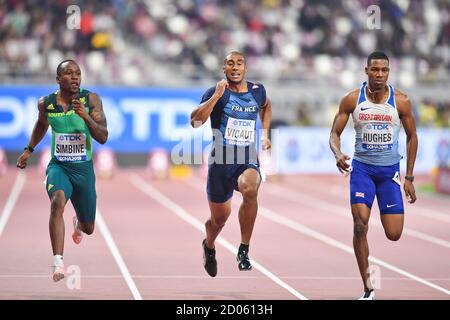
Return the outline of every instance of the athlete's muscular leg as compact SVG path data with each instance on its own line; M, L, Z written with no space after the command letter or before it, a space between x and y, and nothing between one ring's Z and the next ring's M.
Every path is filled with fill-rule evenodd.
M388 239L392 241L396 241L400 239L403 230L404 220L404 214L382 214L381 217L382 224L386 235Z
M211 216L205 224L206 233L207 247L211 249L215 248L214 242L225 224L231 213L231 199L230 199L223 203L219 203L209 202L210 212L211 210Z
M63 217L64 208L66 204L66 200L65 195L63 190L56 190L51 197L51 212L49 222L49 228L52 247L54 255L63 255L64 245L64 237L65 229Z
M381 214L381 221L387 238L392 241L396 241L400 239L403 229L404 222L403 203L400 180L398 178L398 170L396 167L391 174L394 178L388 178L377 186L377 192L378 204Z
M369 253L369 249L367 239L368 225L370 214L370 209L364 204L358 203L351 206L354 224L354 228L353 245L355 254L365 290L372 289L368 270L369 266L368 259Z
M254 226L256 218L258 205L257 202L257 196L259 187L261 180L259 172L255 169L249 168L240 175L238 179L238 188L241 193L243 197L243 201L239 209L239 219L241 231L241 242L245 244L249 244Z

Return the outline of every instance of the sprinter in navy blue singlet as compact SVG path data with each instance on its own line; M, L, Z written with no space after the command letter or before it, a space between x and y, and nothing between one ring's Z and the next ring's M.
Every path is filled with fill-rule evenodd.
M369 252L367 240L368 224L372 205L376 196L381 216L382 224L386 235L389 240L395 241L399 239L403 230L404 218L404 209L401 188L400 166L398 161L402 158L398 150L398 142L399 132L402 124L407 137L407 163L405 179L403 187L409 203L415 203L416 197L413 182L414 178L413 173L418 144L415 122L410 101L407 96L387 83L389 72L389 59L384 53L376 51L369 55L365 71L368 76L368 80L361 87L350 92L341 101L338 113L335 117L330 137L330 146L335 156L339 171L350 173L350 201L354 224L353 245L364 287L364 293L360 300L374 300L374 289L370 280L370 273L368 261ZM340 136L346 125L351 114L356 133L354 157L351 166L346 162L351 158L340 151Z
M203 241L204 268L210 276L214 277L217 273L217 266L214 242L231 213L231 200L234 190L241 192L243 198L243 202L239 210L239 219L241 230L241 242L237 256L239 270L251 270L252 266L248 256L249 244L257 213L257 195L261 179L256 147L257 137L256 126L258 115L260 115L263 130L261 137L262 148L266 150L270 148L270 141L268 137L268 131L271 119L271 105L263 85L246 81L245 77L246 69L245 58L240 52L231 52L224 61L223 70L226 78L207 90L203 96L199 107L194 110L191 115L191 123L193 127L200 127L210 116L213 133L213 146L209 160L207 184L207 192L211 214L211 218L205 223L206 237Z

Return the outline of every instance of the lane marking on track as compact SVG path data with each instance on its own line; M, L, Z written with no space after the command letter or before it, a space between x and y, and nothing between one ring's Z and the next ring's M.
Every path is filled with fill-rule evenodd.
M271 210L259 205L258 214L276 223L284 226L329 245L339 249L348 253L354 256L354 252L353 248L337 240L299 223L291 219L285 217ZM381 259L371 256L369 256L369 261L384 267L388 269L420 283L449 295L450 295L450 290L444 288L413 274L395 266ZM200 189L199 183L189 182L190 185ZM198 182L201 181L197 178L193 178Z
M259 206L259 210L258 214L276 223L284 226L327 244L353 255L354 255L353 248L343 243L323 234L290 219L282 216L266 208ZM450 291L433 283L413 274L375 257L369 255L369 261L384 267L394 272L402 275L434 289L442 292L450 296Z
M117 246L116 245L99 209L97 207L97 216L96 223L107 244L107 245L110 250L112 255L122 274L122 275L126 282L135 300L142 300L142 296L138 290L136 285L121 255Z
M410 214L417 215L433 219L439 221L443 222L450 223L450 215L437 211L431 209L420 204L420 199L409 209ZM327 189L325 190L330 190L334 193L341 192L342 190L342 186L338 184L326 184L318 182L324 186L322 187ZM311 185L317 184L318 181L311 179L313 178L302 177L303 180L311 181ZM434 199L426 195L422 195L427 199L431 201ZM402 192L402 193L404 197L404 193Z
M309 206L328 212L328 213L345 217L350 220L352 219L348 209L339 205L331 204L320 199L315 199L311 202L311 197L305 195L299 192L296 192L278 185L273 185L266 187L264 191L274 196L282 198L304 205L305 203ZM411 237L450 249L450 241L445 240L404 226L402 233ZM370 226L374 226L379 228L383 228L381 222L377 220L371 219L369 222ZM194 186L194 182L186 181L189 184Z
M13 209L25 184L26 178L26 174L22 171L18 171L16 176L15 181L7 200L4 208L0 217L0 238L10 217Z
M347 277L325 276L279 276L283 279L296 280L322 280L326 281L333 280L350 280L361 281L361 277ZM210 279L209 276L178 275L130 275L135 279L206 279ZM6 279L21 278L27 279L28 278L48 278L48 274L11 274L9 275L0 275L0 278ZM91 275L83 275L83 278L98 279L123 279L123 274L113 275L109 275L93 274ZM264 279L267 277L259 276L217 276L216 279L225 279L248 280ZM416 281L412 279L403 277L401 278L395 277L383 277L383 281ZM450 278L425 278L429 281L450 281Z
M337 215L345 217L350 220L352 219L350 211L350 208L346 208L342 206L329 203L320 199L315 199L311 202L311 197L305 195L277 185L272 185L265 188L265 192L269 193L274 196L286 199L303 205L306 204L309 206ZM412 229L405 227L403 229L403 233L414 238L447 248L450 248L450 242L446 240ZM379 220L369 219L369 225L378 227L379 228L384 228Z
M133 172L130 177L131 183L147 195L174 213L180 218L204 234L204 224L186 211L180 206L168 198L149 183ZM299 292L290 286L255 260L251 259L253 266L267 277L286 290L299 299L303 300L307 300L307 298ZM216 241L221 245L234 254L238 251L238 248L233 245L222 237L219 236Z

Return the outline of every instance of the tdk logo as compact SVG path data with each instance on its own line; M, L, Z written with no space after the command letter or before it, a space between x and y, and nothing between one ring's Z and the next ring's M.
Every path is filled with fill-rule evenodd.
M388 128L388 124L369 124L368 126L367 124L367 129L370 130L387 130Z
M81 141L81 135L60 135L59 140L64 141Z
M250 121L242 120L234 120L233 123L234 126L247 127L251 127L251 125Z

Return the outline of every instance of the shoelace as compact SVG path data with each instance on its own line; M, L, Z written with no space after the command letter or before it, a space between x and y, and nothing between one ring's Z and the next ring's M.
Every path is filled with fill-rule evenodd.
M244 253L240 253L239 252L238 257L241 263L244 262L249 262L249 258L247 253L243 252Z

